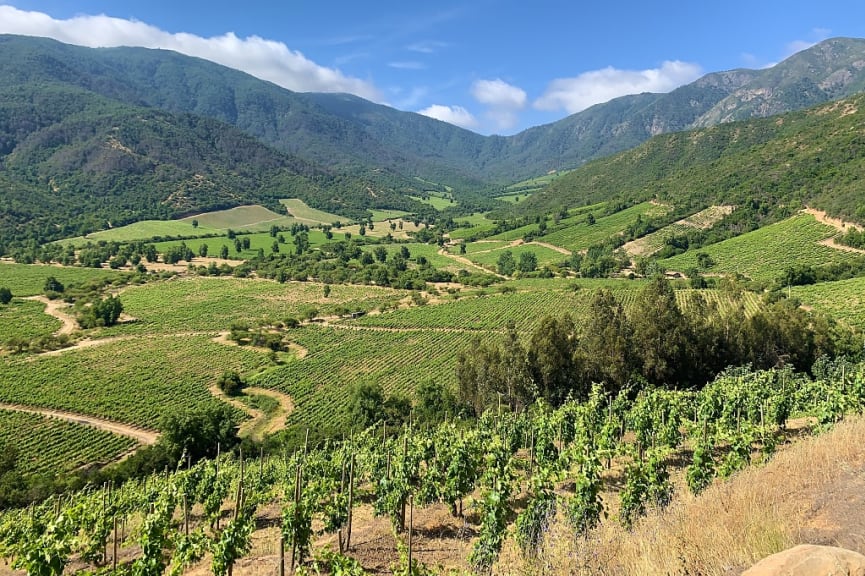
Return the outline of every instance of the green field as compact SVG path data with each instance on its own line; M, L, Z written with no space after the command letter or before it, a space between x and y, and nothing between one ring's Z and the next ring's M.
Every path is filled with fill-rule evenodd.
M725 274L741 274L757 281L771 281L777 279L787 267L803 265L817 265L855 259L858 255L819 244L819 242L835 235L835 228L819 223L812 215L800 214L788 219L730 239L660 261L661 265L672 270L683 271L697 266L697 252L707 253L715 263L707 272Z
M91 233L86 235L58 241L63 244L70 244L76 247L83 246L89 242L106 241L127 242L139 240L146 240L159 236L165 237L176 236L190 237L203 236L222 232L218 229L205 226L193 227L191 221L171 220L166 221L156 220L144 220L124 226Z
M830 282L822 283L812 285L792 287L790 291L791 295L800 299L804 305L812 307L816 310L826 313L861 332L865 332L865 277Z
M437 210L443 210L449 207L458 205L459 203L448 198L443 197L430 193L428 197L424 198L420 196L409 196L413 199L431 206Z
M241 206L229 209L209 212L186 217L178 220L144 220L124 226L91 233L85 236L66 239L58 242L79 246L100 240L122 242L149 240L156 237L172 237L195 238L224 234L228 229L239 231L267 231L273 226L288 227L296 223L302 223L312 226L331 223L344 218L309 207L300 199L285 199L279 201L288 209L288 214L280 214L259 205ZM198 221L198 227L193 226L193 221Z
M411 213L405 211L392 209L370 209L369 211L372 215L372 220L375 222L384 222L388 220L394 220L399 219L410 214Z
M611 237L622 233L629 225L634 223L638 216L644 217L666 213L667 209L649 202L645 202L630 207L610 215L601 217L596 216L595 224L586 223L585 211L581 210L579 215L563 219L560 224L562 228L544 235L539 240L576 252L587 249L591 246L601 243Z
M275 281L249 278L245 279L229 277L181 277L174 280L129 287L120 294L125 310L136 321L100 329L100 335L107 336L188 332L216 332L228 330L233 321L282 320L289 317L297 318L303 316L312 307L325 317L338 308L353 310L371 310L391 304L405 297L408 292L380 287L334 284L328 297L324 297L322 284L310 282L288 282L281 284Z
M18 338L29 341L40 337L49 336L61 327L61 322L55 318L44 314L45 305L39 302L24 300L15 298L7 305L0 305L0 346L14 338Z
M318 224L331 224L337 221L347 222L348 218L325 212L311 207L301 200L296 199L286 199L280 200L280 203L285 206L289 214L298 220L311 225Z
M434 267L442 270L455 271L466 268L466 266L449 257L439 254L439 247L433 244L413 243L401 243L399 244L382 244L381 246L385 247L388 253L388 258L395 254L399 253L403 247L409 250L410 256L410 260L417 261L418 257L423 257ZM372 253L377 247L377 245L366 245L362 247L363 251Z
M49 265L31 265L19 264L2 261L0 265L0 286L8 287L15 297L23 297L43 294L46 279L50 276L54 277L68 288L71 285L82 285L91 281L118 280L122 278L123 274L114 270L76 267L65 267Z
M136 442L132 439L88 426L28 413L0 410L0 445L11 447L19 454L18 465L20 473L52 473L71 471L84 465L111 461L135 446Z
M221 232L228 229L241 230L268 230L272 225L283 226L289 226L298 221L286 215L274 212L259 205L237 207L225 210L210 212L184 218L179 221L191 224L193 220L197 220L200 228L209 228Z
M531 194L530 190L526 192L523 192L504 195L495 197L496 200L498 200L516 204L527 199Z
M0 368L0 402L59 409L155 428L166 412L188 410L204 404L218 402L207 389L225 369L243 373L258 371L269 365L267 357L259 352L212 342L212 335L177 334L111 341L98 346L67 351L59 355L6 358Z
M221 236L214 238L203 238L197 239L164 241L155 243L156 249L160 252L164 252L171 247L185 243L197 256L202 245L208 245L207 257L219 257L223 245L229 249L228 259L243 260L255 257L260 249L267 255L273 253L273 243L277 242L280 253L293 253L295 249L294 238L289 231L282 231L275 238L268 232L238 235L239 238L249 238L251 247L237 252L234 240L230 240L227 236ZM307 234L310 247L314 247L332 241L327 239L325 233L320 230L312 229ZM342 232L335 231L333 235L334 240L343 238ZM279 243L278 237L281 233L284 239L284 243Z
M497 262L503 252L509 250L512 254L516 262L518 262L521 254L526 252L530 252L535 254L537 261L537 266L539 269L545 266L553 265L567 260L568 256L550 248L535 244L530 243L511 246L506 245L489 251L468 253L467 257L474 262L484 267L491 269L496 269Z

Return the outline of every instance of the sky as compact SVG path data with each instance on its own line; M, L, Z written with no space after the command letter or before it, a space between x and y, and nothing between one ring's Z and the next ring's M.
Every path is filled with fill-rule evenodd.
M831 36L865 37L865 9L859 0L763 0L711 2L672 0L664 2L533 0L412 1L252 0L0 0L0 33L44 36L83 46L136 46L169 49L221 63L298 92L346 92L402 110L416 112L483 134L511 135L532 126L548 123L622 95L646 92L667 92L711 72L741 68L764 68Z

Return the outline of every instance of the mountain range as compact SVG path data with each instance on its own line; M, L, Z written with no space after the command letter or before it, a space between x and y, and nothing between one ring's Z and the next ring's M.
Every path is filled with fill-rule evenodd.
M296 93L217 64L168 51L137 48L82 48L42 38L0 35L0 185L4 191L0 242L28 237L53 238L144 218L165 218L201 210L297 195L314 206L351 216L375 206L419 211L423 207L407 196L422 188L450 186L466 206L478 206L508 183L555 170L571 169L594 159L632 148L656 135L791 111L854 94L865 89L865 40L837 38L825 41L765 70L741 70L713 73L667 94L639 94L616 99L555 122L508 136L483 136L418 114L403 112L347 94Z

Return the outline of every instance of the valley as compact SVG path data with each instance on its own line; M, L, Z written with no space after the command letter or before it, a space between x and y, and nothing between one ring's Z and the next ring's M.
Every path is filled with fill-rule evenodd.
M713 503L747 497L772 502L773 494L747 495L810 458L843 444L844 470L861 471L865 374L865 251L848 232L865 227L865 96L856 90L863 40L831 39L766 70L712 75L667 93L630 96L511 137L487 137L345 94L295 93L212 63L141 49L85 49L42 39L0 35L4 81L0 81L0 537L0 573L261 574L298 569L297 573L615 573L727 574L823 529L786 500L754 522L738 517L739 541L709 558L710 531L696 531L694 515L722 516ZM844 86L753 103L747 96L771 81L790 92L808 62L816 78L851 78ZM792 489L807 506L820 507L820 487L857 481L816 467ZM664 563L650 533L663 529L677 560ZM618 128L581 132L581 138L560 136L603 118ZM145 71L154 67L178 82L152 86ZM666 128L653 135L640 128L648 117ZM687 98L689 111L663 115ZM700 91L722 77L726 88ZM830 536L855 547L846 533Z

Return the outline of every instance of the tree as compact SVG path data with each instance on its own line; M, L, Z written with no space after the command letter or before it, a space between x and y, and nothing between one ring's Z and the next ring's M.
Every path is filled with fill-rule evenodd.
M385 262L388 254L387 249L383 246L377 246L373 249L373 253L376 259L380 262Z
M581 329L581 336L577 344L574 359L583 382L605 382L609 390L618 390L626 384L637 365L637 359L633 349L633 331L622 305L608 289L600 289L593 297L586 320Z
M111 326L116 324L123 310L123 306L119 298L114 296L109 297L95 302L90 306L86 308L84 312L79 318L79 322L83 328L91 328L101 326Z
M537 258L534 252L530 251L520 253L518 266L517 266L520 272L527 273L535 271L537 267Z
M199 250L198 252L199 256L203 258L207 256L208 252L208 244L204 243L200 245Z
M328 298L331 292L331 287L329 284L325 284L323 290L323 297Z
M9 288L5 287L0 287L0 304L5 305L9 304L11 302L13 295Z
M298 256L309 250L310 245L308 236L308 232L300 232L294 236L295 252Z
M46 293L54 292L52 293L63 293L66 287L53 276L46 277L46 280L42 290Z
M241 377L236 371L226 371L221 375L217 381L217 386L222 392L228 396L235 396L239 395L246 384Z
M208 404L203 406L164 416L158 427L162 432L158 443L175 462L180 460L184 453L194 461L204 457L216 457L217 447L224 452L239 444L238 429L234 408L226 404Z
M229 254L229 247L223 244L220 249L220 258L224 260L228 258Z
M573 392L578 400L587 397L590 388L587 383L580 383L574 368L575 336L575 325L569 316L558 318L546 315L540 322L533 334L528 347L528 366L538 394L553 405L559 405Z
M376 383L360 383L353 388L352 393L350 412L353 423L354 422L362 428L366 428L386 419L384 408L384 393L380 384Z
M587 225L593 225L596 223L596 219L592 213L589 213L587 216L585 221Z
M194 229L197 229L199 225L199 221L197 219L193 219L191 223Z
M687 322L677 304L675 292L667 279L659 275L654 278L640 291L633 310L632 323L635 348L640 355L642 375L653 383L674 385L681 384L681 376L685 369L685 354L690 336Z
M498 272L503 275L511 275L514 273L516 265L512 252L510 250L506 250L498 257L497 266Z
M427 380L419 385L416 391L416 396L417 400L416 411L419 419L432 423L442 421L449 413L452 417L458 410L458 404L456 396L442 383L431 380Z

